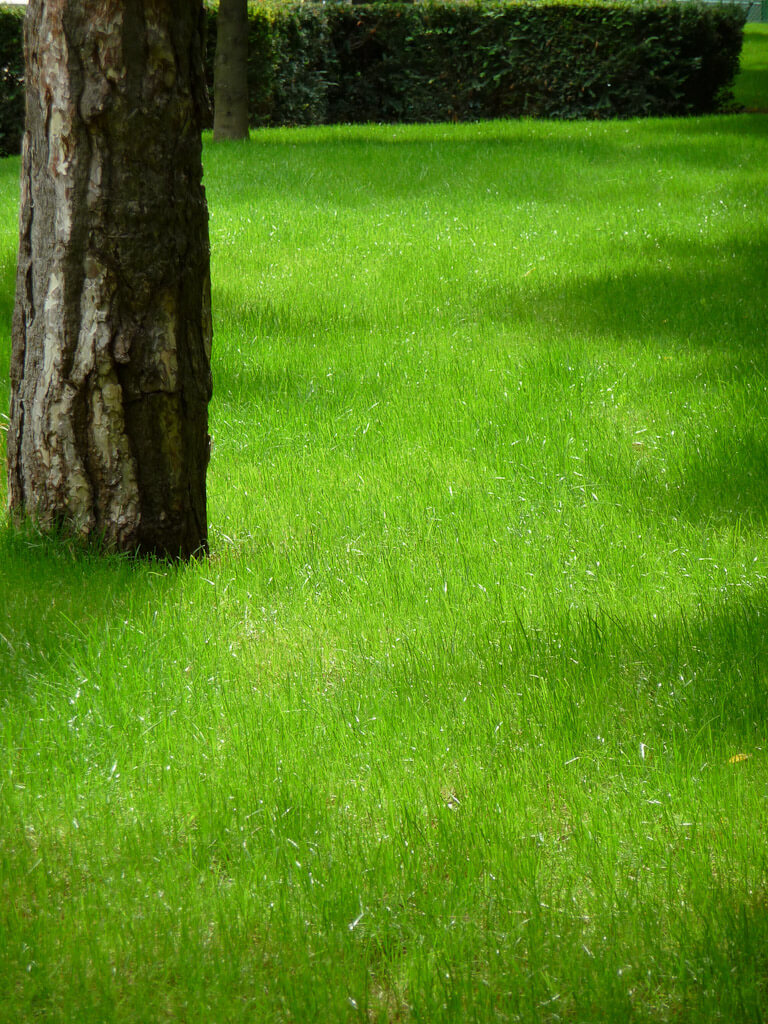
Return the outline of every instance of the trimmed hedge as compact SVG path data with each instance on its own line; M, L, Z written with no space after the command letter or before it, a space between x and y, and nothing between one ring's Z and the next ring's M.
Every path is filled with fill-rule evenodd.
M469 2L450 0L439 3L262 3L250 5L249 68L251 119L253 126L362 122L423 122L528 116L548 118L594 118L704 114L715 111L731 100L730 88L738 68L745 15L741 8L689 2L634 3L601 1L592 3L518 2ZM23 120L23 68L20 8L0 7L0 153L18 152ZM209 0L208 73L212 89L217 5Z
M516 2L471 3L453 0L439 3L296 3L251 6L250 73L252 124L281 125L381 121L425 122L526 116L556 118L593 118L705 114L718 110L732 98L729 89L738 70L745 16L742 8L686 2L648 3L607 2L588 3ZM211 10L211 68L215 34L215 11Z

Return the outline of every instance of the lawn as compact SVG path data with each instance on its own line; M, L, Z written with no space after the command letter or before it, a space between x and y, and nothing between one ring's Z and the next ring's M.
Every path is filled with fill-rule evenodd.
M768 116L744 115L690 120L576 124L518 123L261 131L249 144L206 144L216 330L209 504L211 559L185 567L98 557L0 526L0 1021L157 1022L760 1022L768 1017L768 440ZM0 162L0 379L6 380L16 234L18 160Z
M750 24L745 26L744 41L741 58L741 69L736 81L734 91L736 101L747 110L754 112L768 112L768 24Z

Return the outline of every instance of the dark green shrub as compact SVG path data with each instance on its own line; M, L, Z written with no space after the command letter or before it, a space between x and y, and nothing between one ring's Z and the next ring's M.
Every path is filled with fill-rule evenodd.
M23 7L0 7L0 157L19 152L24 122L24 106Z
M266 121L275 125L315 124L328 123L328 105L329 73L334 73L327 20L312 4L278 7L271 16L271 44L272 108Z
M715 111L738 68L743 19L740 9L675 3L648 5L619 3L579 4L525 3L403 5L379 4L331 9L331 33L340 74L329 90L329 120L395 120L422 121L523 116L567 118L699 114Z

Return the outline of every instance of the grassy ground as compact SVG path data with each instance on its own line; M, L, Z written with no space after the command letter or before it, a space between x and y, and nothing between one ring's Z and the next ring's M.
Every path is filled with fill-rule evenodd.
M768 677L768 352L766 348L768 118L754 116L661 122L394 127L263 132L249 144L205 148L212 228L216 345L210 481L211 560L185 568L94 558L0 526L0 1021L763 1021L768 1013L768 946L766 700ZM0 163L0 308L4 333L12 299L18 163ZM7 378L7 332L0 348L1 377Z
M749 111L768 112L768 24L750 24L745 27L744 42L741 59L741 69L736 81L734 91L736 101Z

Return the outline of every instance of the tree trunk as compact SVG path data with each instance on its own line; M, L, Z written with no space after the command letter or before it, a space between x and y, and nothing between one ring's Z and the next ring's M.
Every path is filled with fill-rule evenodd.
M217 18L217 36L214 73L214 140L235 140L249 137L247 72L248 38L249 24L247 6L247 0L220 0Z
M21 186L20 242L13 327L11 416L8 437L9 504L14 514L28 513L44 529L63 529L117 550L185 557L207 549L205 478L209 454L207 408L211 392L210 361L211 334L208 217L202 178L200 130L208 111L202 61L204 28L202 4L193 0L30 0L25 23L26 117Z

